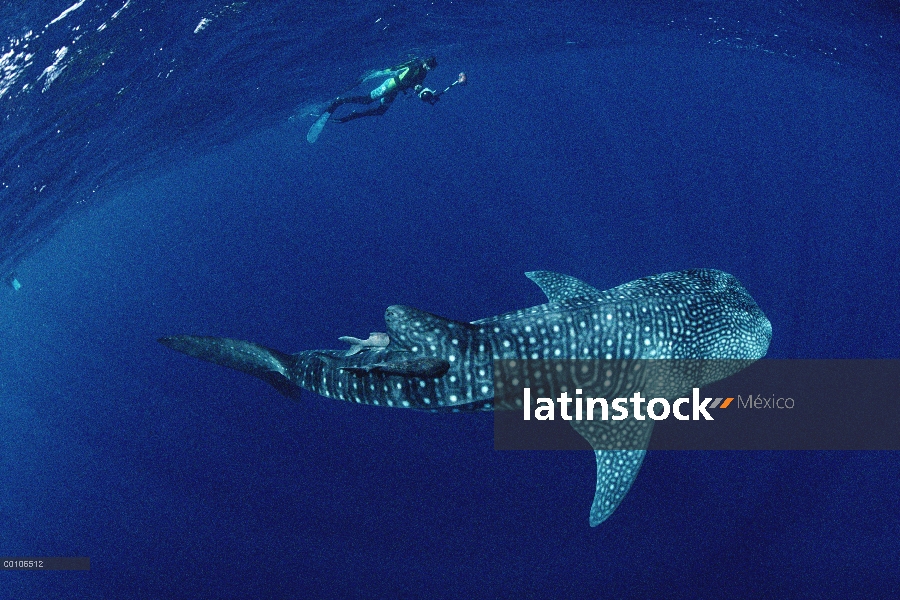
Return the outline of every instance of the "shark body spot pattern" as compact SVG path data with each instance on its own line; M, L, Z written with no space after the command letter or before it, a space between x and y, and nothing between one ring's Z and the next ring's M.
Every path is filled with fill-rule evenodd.
M601 291L571 276L544 271L525 273L546 293L548 303L468 323L453 321L407 306L389 306L384 313L388 339L365 345L365 351L313 350L289 355L248 342L227 339L181 335L159 339L162 344L189 355L246 372L265 380L288 397L297 398L300 388L331 398L365 404L439 412L465 412L512 408L494 405L494 360L577 359L591 358L609 361L604 383L613 398L634 388L640 382L615 361L641 359L735 359L751 361L765 356L771 337L771 325L753 299L733 276L717 270L698 269L654 275ZM572 421L573 427L596 449L597 481L589 521L594 527L610 516L628 492L644 459L645 450L608 450L610 439L628 440L628 447L647 448L654 421L644 421L606 422ZM732 372L674 373L666 389L681 391L723 378Z

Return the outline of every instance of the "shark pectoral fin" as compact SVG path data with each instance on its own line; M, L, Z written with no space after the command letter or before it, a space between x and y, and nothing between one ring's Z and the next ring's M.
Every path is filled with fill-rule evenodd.
M635 480L645 455L646 450L596 450L597 476L595 494L590 511L589 521L590 527L595 527L606 520L615 510L624 498Z
M571 421L573 428L587 440L595 450L597 469L597 477L594 497L590 512L589 522L592 527L599 525L611 515L622 501L632 485L643 461L652 431L653 420L639 421L630 419L625 421L612 422L608 421Z
M573 298L596 298L601 296L602 292L578 279L567 275L546 271L532 271L524 274L539 286L551 302L561 301Z
M197 358L253 375L267 382L284 395L294 400L299 399L301 389L288 378L288 370L294 361L293 356L250 342L225 338L182 335L158 338L160 343L172 349Z

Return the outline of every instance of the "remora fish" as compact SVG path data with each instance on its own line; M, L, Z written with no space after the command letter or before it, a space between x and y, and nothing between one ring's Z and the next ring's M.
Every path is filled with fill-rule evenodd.
M669 384L673 394L723 378L765 355L771 338L771 324L734 276L715 270L698 269L654 275L601 292L573 277L545 271L525 273L547 294L548 303L469 323L453 321L406 306L390 306L384 314L390 345L368 347L365 352L349 353L342 350L311 350L289 355L249 342L220 338L180 335L158 339L162 344L191 356L246 372L267 381L286 396L297 398L302 388L330 398L366 404L434 411L493 410L495 360L592 359L615 361L621 359L735 359L738 366L687 378ZM646 448L653 421L631 421L630 427L615 429L610 423L571 422L578 432L596 449L597 483L589 521L594 527L609 517L629 490L644 458L645 449L609 450L609 436L628 437L633 447ZM628 393L621 385L616 391Z

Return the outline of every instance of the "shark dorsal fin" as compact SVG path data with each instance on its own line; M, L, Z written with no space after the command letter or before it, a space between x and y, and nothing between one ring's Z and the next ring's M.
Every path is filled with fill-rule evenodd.
M600 291L576 278L563 274L547 271L534 271L524 273L530 279L538 285L552 303L575 298L595 298L601 295Z

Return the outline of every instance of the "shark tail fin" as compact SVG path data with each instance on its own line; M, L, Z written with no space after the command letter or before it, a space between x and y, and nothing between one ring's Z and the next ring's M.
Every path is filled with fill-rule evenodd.
M181 335L158 338L160 343L172 349L194 357L250 374L270 384L282 394L294 400L300 399L301 389L289 379L289 370L295 361L293 356L250 342L225 338Z

